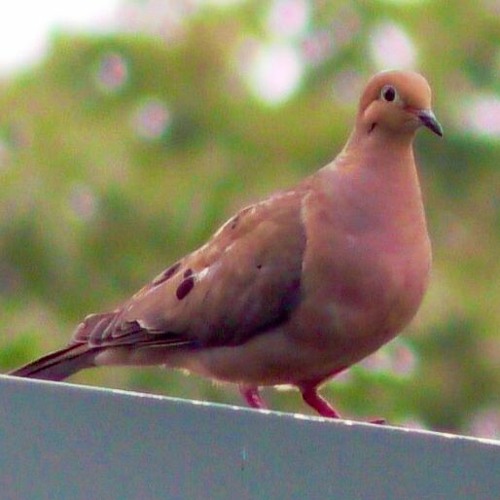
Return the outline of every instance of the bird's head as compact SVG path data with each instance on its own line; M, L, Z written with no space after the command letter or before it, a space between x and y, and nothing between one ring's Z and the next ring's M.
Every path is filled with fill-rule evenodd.
M439 136L443 136L443 131L431 108L431 91L429 85L424 77L415 72L394 70L378 73L370 79L361 98L358 115L358 128L369 134L375 132L396 135L408 135L412 136L419 127L424 126L428 128Z

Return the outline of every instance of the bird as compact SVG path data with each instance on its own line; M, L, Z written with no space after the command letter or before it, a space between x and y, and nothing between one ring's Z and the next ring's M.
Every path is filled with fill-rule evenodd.
M13 376L60 381L83 369L113 365L143 366L156 365L187 371L215 381L236 384L244 400L251 408L268 408L260 393L261 387L287 385L299 390L303 401L323 417L340 418L339 412L318 392L323 384L388 343L408 325L420 306L428 284L432 257L420 185L412 146L417 130L424 127L441 137L444 132L431 107L431 89L424 76L414 71L387 70L370 77L360 98L354 128L336 159L292 186L244 208L222 225L205 244L169 266L115 310L87 316L77 327L68 345L9 373Z

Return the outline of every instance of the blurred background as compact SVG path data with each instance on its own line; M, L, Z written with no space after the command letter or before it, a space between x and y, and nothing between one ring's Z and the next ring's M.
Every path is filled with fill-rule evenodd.
M183 254L197 247L235 210L301 178L325 164L339 152L352 126L358 97L366 79L378 69L415 68L427 75L434 91L434 109L445 130L444 140L426 132L419 134L416 146L435 257L431 286L420 312L402 336L321 390L345 416L354 418L383 417L395 424L500 438L500 31L500 0L483 0L417 0L332 1L320 0L184 0L46 1L38 3L20 0L3 5L0 20L0 316L3 326L0 336L0 368L2 373L66 343L77 323L88 313L113 308ZM237 390L157 368L112 368L83 372L70 379L75 382L242 405ZM266 390L264 395L273 409L307 412L297 393Z

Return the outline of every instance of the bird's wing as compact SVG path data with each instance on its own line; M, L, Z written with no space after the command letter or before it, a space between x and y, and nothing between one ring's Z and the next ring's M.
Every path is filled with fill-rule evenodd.
M177 345L205 346L237 345L275 325L285 321L300 300L302 263L306 242L306 237L301 218L302 201L308 190L299 188L292 191L279 193L264 201L243 209L221 227L205 245L168 268L114 312L90 316L78 327L73 339L76 343L86 342L91 346L130 346Z

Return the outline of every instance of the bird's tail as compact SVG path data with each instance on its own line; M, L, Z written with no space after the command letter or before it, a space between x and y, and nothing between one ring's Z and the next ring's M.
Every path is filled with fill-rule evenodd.
M86 344L73 344L57 351L52 352L9 373L9 375L21 377L58 381L63 380L80 370L94 366L94 361L96 353L103 349L98 347L90 347Z
M72 342L66 347L48 354L38 359L10 372L9 375L21 377L58 381L63 380L75 373L83 369L95 366L94 360L97 353L102 351L103 347L93 345L89 345L90 338L94 335L98 337L112 322L117 313L106 313L89 315L83 322L79 324L74 334Z

